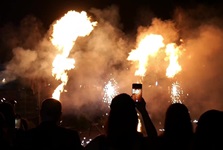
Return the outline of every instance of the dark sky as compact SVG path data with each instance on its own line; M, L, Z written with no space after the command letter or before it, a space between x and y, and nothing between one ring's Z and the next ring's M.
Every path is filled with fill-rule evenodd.
M196 7L196 5L201 4L209 5L211 7L216 7L222 8L218 5L222 1L202 0L143 0L131 1L129 0L1 0L0 9L0 21L2 25L7 22L11 22L17 23L28 14L32 14L41 20L44 24L46 26L50 25L53 21L62 15L69 10L73 10L80 11L82 10L87 11L92 7L101 9L109 6L114 3L120 7L120 13L122 21L125 26L126 30L132 30L135 26L135 19L139 14L139 10L150 10L153 15L160 18L164 19L168 19L172 17L174 9L178 6L182 7L188 9L186 8Z
M223 17L223 0L138 0L132 1L134 0L1 0L0 5L0 34L3 35L8 30L2 29L9 24L15 26L21 26L21 21L29 15L36 17L42 24L46 31L55 20L57 20L70 10L80 11L84 11L89 12L93 8L101 9L105 9L111 6L111 5L115 5L119 7L120 22L122 23L123 27L123 32L127 33L131 32L134 34L136 33L139 26L146 26L150 25L151 18L159 18L163 20L173 19L172 18L176 9L177 8L181 8L185 11L192 9L196 10L199 5L203 5L211 8L216 11L213 13L207 12L207 16L210 18L213 18L217 16ZM5 41L2 39L0 47L2 49L11 49L14 47L8 47ZM7 57L11 58L8 53L6 54L1 51L0 55L7 55L1 59L0 63L8 60ZM202 13L203 16L200 16L198 9L197 13L198 19L203 19L206 14Z
M11 53L6 51L12 49L9 45L16 45L3 40L7 39L3 34L10 37L10 33L5 28L9 24L15 26L21 26L21 21L29 15L36 17L43 25L46 32L54 20L57 20L70 10L80 11L84 11L89 12L90 8L105 9L114 4L118 6L119 8L120 21L123 25L123 31L137 33L137 28L141 25L146 26L150 24L149 20L156 17L163 20L172 19L176 8L182 8L186 11L190 9L195 9L201 4L209 7L216 10L215 14L211 14L211 16L208 16L209 12L207 12L207 16L212 18L216 16L223 16L223 5L222 0L139 0L135 1L129 0L0 0L0 31L1 37L0 46L1 50L0 55L5 57L1 57L0 64L3 63L11 58Z

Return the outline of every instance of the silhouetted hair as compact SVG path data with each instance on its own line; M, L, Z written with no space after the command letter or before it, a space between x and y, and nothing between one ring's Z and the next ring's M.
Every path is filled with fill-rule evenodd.
M60 116L62 111L62 107L61 102L53 98L47 98L49 99L45 99L42 103L41 108L41 116L43 119L46 118L53 118L51 119L55 120L59 119Z
M164 123L165 135L170 136L183 136L183 137L187 135L190 136L193 134L193 128L192 124L191 119L188 108L183 104L181 103L172 103L168 108L166 112L165 121Z
M212 110L208 110L202 114L198 120L197 126L195 130L195 138L193 148L195 150L200 149L204 150L208 149L216 150L221 149L223 148L222 144L222 140L221 136L223 135L223 128L222 130L223 124L223 112L219 110L211 109Z
M135 134L135 133L137 130L138 119L137 112L135 108L135 104L133 100L130 95L126 94L125 92L114 97L111 103L110 108L110 112L108 117L107 128L107 135L113 137L117 137L117 135L130 135Z
M4 116L5 120L5 124L7 127L14 128L15 126L15 114L13 106L9 103L0 103L0 111Z
M197 124L196 130L196 134L198 134L203 137L211 137L216 136L220 133L223 134L222 132L223 122L223 112L218 110L212 109L203 113L200 117Z

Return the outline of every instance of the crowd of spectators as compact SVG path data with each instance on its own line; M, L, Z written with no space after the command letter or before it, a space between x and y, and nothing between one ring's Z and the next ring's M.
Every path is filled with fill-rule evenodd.
M222 149L221 138L219 135L223 135L223 111L214 109L206 110L199 118L194 131L193 127L190 112L185 104L181 103L174 103L170 104L166 111L164 125L162 134L158 134L146 106L146 103L143 97L139 102L135 102L129 94L125 93L122 93L115 96L111 101L109 114L105 124L104 132L92 139L87 145L82 145L78 130L65 128L60 124L60 120L63 114L62 111L62 105L60 101L53 98L48 98L43 101L39 112L41 121L36 127L29 128L26 120L16 113L12 104L5 102L0 104L0 147L3 149L60 149L89 150L119 150L123 149L134 150L154 149L157 150L170 149L175 150L179 149L184 150L213 150ZM137 130L139 113L141 117L142 115L143 123L147 134L143 134Z

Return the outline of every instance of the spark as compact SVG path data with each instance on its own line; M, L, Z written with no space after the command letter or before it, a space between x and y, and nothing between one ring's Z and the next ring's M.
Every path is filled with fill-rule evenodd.
M175 82L173 83L172 84L171 90L170 93L171 93L170 96L173 104L174 103L182 103L181 98L182 93L183 95L183 91L180 86L179 82Z
M118 93L117 88L118 90L117 81L116 83L115 79L111 78L113 79L110 79L104 87L103 90L104 91L103 102L110 104L112 100Z

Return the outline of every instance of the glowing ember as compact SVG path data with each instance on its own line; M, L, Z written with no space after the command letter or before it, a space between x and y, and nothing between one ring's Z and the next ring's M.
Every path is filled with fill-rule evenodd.
M75 60L72 58L68 58L69 55L71 50L74 45L77 38L81 36L86 36L90 34L96 24L96 22L90 22L90 18L87 16L86 12L82 11L83 12L79 13L75 11L69 11L68 13L64 15L61 19L56 21L56 22L53 26L53 30L52 34L51 39L52 44L57 48L60 53L56 56L54 60L52 66L53 64L52 74L56 79L61 81L61 84L55 89L53 95L52 93L53 98L60 99L60 93L64 91L64 87L67 83L68 79L67 71L72 69L74 68Z
M117 89L118 89L117 83L114 79L110 79L105 86L103 90L104 92L103 101L106 103L110 104L112 100L118 93Z

